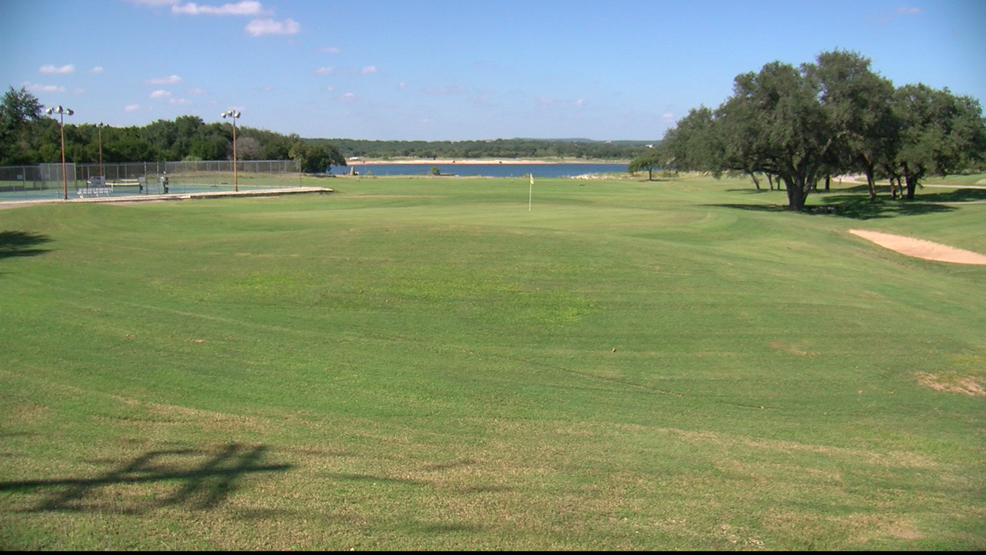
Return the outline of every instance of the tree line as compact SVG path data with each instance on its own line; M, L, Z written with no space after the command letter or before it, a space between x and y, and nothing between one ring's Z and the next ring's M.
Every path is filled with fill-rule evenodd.
M388 141L345 139L304 139L295 134L286 135L266 130L237 126L237 160L296 159L305 173L325 172L331 165L344 166L349 158L395 159L408 158L565 158L595 160L630 160L647 151L647 141L593 141L585 139L557 140L533 139L508 139L465 141ZM78 163L98 163L101 151L103 163L166 161L226 160L232 158L232 124L224 122L205 123L199 116L185 115L172 120L158 120L141 127L114 127L66 122L64 126L66 160ZM23 87L19 91L10 86L0 107L0 165L28 165L59 162L61 158L59 120L45 115L43 104Z
M759 72L742 73L734 78L734 93L715 109L702 106L693 109L666 132L660 143L630 163L629 171L652 171L657 168L679 171L709 172L717 177L726 172L741 172L750 176L759 190L759 175L786 187L789 210L802 211L809 193L832 176L853 173L866 175L870 199L876 199L876 180L889 180L892 196L913 199L917 186L929 175L943 176L971 169L981 169L986 161L986 125L978 99L955 95L947 88L938 90L922 84L894 87L893 83L870 69L871 60L855 52L839 50L820 54L815 61L797 67L777 61L764 65Z
M206 123L198 116L178 116L174 121L158 120L144 126L116 127L66 123L64 127L66 160L77 163L98 163L101 155L103 163L166 161L232 160L232 123ZM0 165L27 165L61 162L61 144L59 120L45 115L44 106L23 86L19 91L10 86L0 107ZM321 173L333 165L346 165L345 157L330 143L315 144L294 134L286 135L266 130L237 126L236 151L238 160L296 160L302 172Z

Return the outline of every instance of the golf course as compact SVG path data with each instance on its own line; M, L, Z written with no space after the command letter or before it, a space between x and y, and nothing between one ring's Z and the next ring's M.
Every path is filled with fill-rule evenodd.
M865 184L833 182L829 192L812 192L803 213L788 211L785 191L757 191L749 180L684 175L648 181L644 174L594 179L375 177L310 180L334 193L133 203L52 203L0 211L0 549L32 550L985 550L986 543L986 266L907 257L849 230L906 236L986 255L986 189L922 188L913 201L867 198Z

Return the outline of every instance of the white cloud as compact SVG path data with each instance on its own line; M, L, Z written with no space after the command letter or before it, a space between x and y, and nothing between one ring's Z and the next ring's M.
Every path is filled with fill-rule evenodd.
M252 36L257 37L267 35L292 35L301 32L301 24L291 19L276 21L271 18L275 10L265 9L260 0L241 0L237 2L228 2L220 5L206 4L199 4L195 2L183 2L179 0L127 0L136 4L154 7L171 5L171 12L176 15L201 16L242 16L254 18L243 28ZM323 52L336 53L341 51L333 46L319 50Z
M180 83L184 80L176 75L171 75L166 77L161 77L149 79L144 81L144 84L153 85L157 85L176 84Z
M70 64L65 65L58 67L50 64L39 67L39 73L50 74L64 74L73 73L75 69L74 65Z
M322 67L315 70L316 75L317 74L328 74L332 73L333 69L333 67L329 66L327 67Z
M543 105L549 105L554 104L555 100L552 98L546 96L542 96L537 99L538 104Z
M332 86L328 86L326 89L327 92L334 92L335 88Z
M357 100L359 98L353 93L349 92L344 94L339 97L339 101L340 100L344 102L349 102Z
M90 73L95 74L99 74L104 72L104 68L100 66L94 66L87 71Z
M903 6L896 9L894 12L895 15L916 15L922 13L922 9L914 7Z
M406 87L406 86L405 82L402 81L396 86L400 89L405 89Z
M141 105L137 104L132 104L124 107L124 111L127 112L134 112L139 110Z
M163 98L170 97L171 93L167 91L163 90L154 90L149 96L149 98Z
M170 98L168 102L173 105L186 105L190 103L190 101L184 98Z
M236 3L227 3L220 6L202 5L191 2L184 4L173 4L171 11L175 14L197 16L195 15L234 16L256 16L269 15L270 12L264 10L260 1L244 0Z
M342 52L341 51L341 49L337 47L327 47L319 49L319 52L327 53L331 53L333 54Z
M35 84L33 83L26 82L22 84L24 88L30 92L35 93L40 93L63 92L66 90L64 86Z
M199 88L188 89L188 93L194 96L200 96L207 93L207 91L203 89Z
M576 106L581 107L586 105L586 101L583 99L579 99L574 102L575 107Z
M361 73L364 74L376 73L377 69L374 65L370 65L362 68Z
M662 114L661 119L662 119L670 121L674 119L674 117L673 113L669 112Z
M291 35L300 32L301 28L300 24L290 19L278 22L268 18L262 19L254 19L244 28L250 35L255 37L267 35Z

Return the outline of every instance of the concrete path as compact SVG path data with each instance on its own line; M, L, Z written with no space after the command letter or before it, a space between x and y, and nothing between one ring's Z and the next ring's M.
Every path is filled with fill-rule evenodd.
M46 199L0 202L0 209L47 204L102 203L129 203L159 201L177 201L181 200L238 197L265 197L295 194L320 193L333 193L333 189L321 187L291 187L289 188L262 189L243 191L230 191L186 193L143 195L136 195L126 196L58 199Z

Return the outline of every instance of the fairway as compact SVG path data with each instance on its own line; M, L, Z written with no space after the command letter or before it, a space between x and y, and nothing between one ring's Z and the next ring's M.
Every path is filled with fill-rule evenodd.
M986 550L986 267L905 257L848 232L857 229L911 236L986 255L986 203L956 203L948 189L923 190L914 202L856 203L866 192L811 194L807 206L838 205L835 215L788 213L784 191L756 192L747 180L684 178L667 181L536 179L529 212L527 178L337 178L333 194L115 205L72 203L0 210L0 547L8 549L657 550Z

